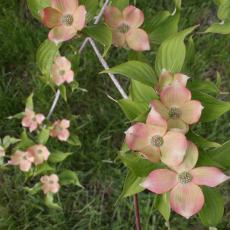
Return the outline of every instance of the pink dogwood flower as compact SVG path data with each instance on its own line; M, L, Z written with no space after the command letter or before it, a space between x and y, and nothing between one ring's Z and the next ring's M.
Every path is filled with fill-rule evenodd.
M78 0L51 0L51 7L48 7L42 10L41 13L42 20L45 26L49 28L52 28L48 36L49 39L57 44L58 43L72 39L77 33L77 32L82 30L84 28L86 20L86 10L84 5L80 5L78 4Z
M60 56L55 58L54 63L52 67L52 79L54 83L58 86L59 86L65 82L69 83L73 81L74 77L74 73L71 69L71 64L69 60L65 57L62 57Z
M22 122L22 126L25 127L29 128L29 131L32 132L37 129L39 125L41 125L45 118L46 117L42 114L35 114L35 112L30 109L26 108L24 118L23 116Z
M165 169L158 169L151 172L141 186L157 194L163 194L170 191L170 205L172 209L177 213L187 218L189 218L200 211L204 204L204 196L200 186L204 185L205 186L214 187L229 179L229 177L227 176L217 168L213 167L200 167L194 168L198 159L198 150L195 144L189 141L187 152L184 160L182 164L177 167L169 167L173 170Z
M151 103L151 106L159 113L160 113L163 118L167 120L169 130L177 130L182 132L187 133L189 129L189 125L199 122L203 108L202 104L196 100L191 100L191 92L185 87L179 84L175 84L167 87L160 93L160 101L154 99Z
M140 152L143 156L152 162L159 162L160 160L164 163L171 165L178 165L182 162L186 152L187 146L187 141L185 135L179 132L171 131L167 131L167 124L166 120L162 118L158 112L156 112L154 108L152 108L146 120L146 124L142 123L137 123L130 127L126 132L126 138L125 140L128 146L131 150Z
M117 8L112 6L108 6L105 11L104 15L105 23L111 28L113 37L113 44L118 47L128 47L136 51L142 51L149 50L150 48L149 39L148 35L144 30L139 28L143 23L144 21L144 16L143 12L139 9L131 5L128 5L122 12Z
M70 127L70 121L65 119L61 120L58 120L54 122L52 130L50 132L50 136L55 137L56 137L60 140L63 141L67 141L70 135L68 128Z
M38 144L39 145L35 145L27 149L27 150L34 158L34 164L37 165L41 164L45 161L47 161L50 154L49 150L44 145Z
M57 175L55 174L51 174L53 175L47 176L48 175L41 177L41 179L40 180L42 184L42 189L45 194L49 193L49 192L53 193L57 193L58 192L60 188L60 184L58 183L59 179Z
M5 150L1 145L0 147L0 158L4 157L5 155Z
M11 159L8 163L9 165L13 165L17 166L18 165L21 171L26 172L28 172L29 171L31 167L33 162L34 162L34 158L32 154L29 152L28 151L24 152L25 151L18 151L20 150L16 151L11 157Z
M172 72L165 70L163 70L159 78L159 82L157 86L157 91L160 92L167 87L172 85L179 84L185 87L186 87L187 83L187 82L189 78L188 76L181 73L179 73L173 74Z

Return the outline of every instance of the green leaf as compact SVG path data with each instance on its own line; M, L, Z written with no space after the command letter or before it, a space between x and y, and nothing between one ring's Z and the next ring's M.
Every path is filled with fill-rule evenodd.
M172 35L178 32L178 25L180 17L180 15L181 14L177 13L173 15L166 11L164 11L157 14L152 21L152 27L151 32L149 35L151 42L156 44L160 44Z
M97 11L99 4L98 0L81 0L80 3L81 5L85 5L87 13L87 21L89 21L93 19L94 19L94 18L97 13Z
M121 10L122 10L127 6L129 5L129 0L112 0L112 5L120 9Z
M194 61L196 51L195 49L195 45L193 39L193 38L194 37L190 36L186 45L186 55L184 64L183 68L183 72L188 72L185 70L191 70L192 65Z
M32 92L30 95L26 100L26 108L30 109L31 110L35 109L34 108L33 99L34 94Z
M87 35L91 37L98 42L104 47L104 51L103 56L105 56L106 55L108 51L111 46L112 42L112 33L110 29L104 24L99 24L101 25L88 26L88 27L84 29L84 31Z
M43 128L39 133L37 137L37 141L40 145L41 144L45 145L47 142L49 138L50 132L50 128Z
M200 100L204 108L202 112L201 121L204 122L209 122L215 120L225 113L229 111L230 109L230 102L227 102L221 101L207 94L201 92L195 91L192 92L193 99Z
M148 105L148 103L140 102L136 102L129 99L122 99L118 101L117 101L122 110L125 114L128 119L132 121L133 120L139 116L139 115L144 114L145 114L146 110L147 112L149 108Z
M131 80L130 93L130 95L133 101L144 102L148 103L152 101L154 99L158 99L158 97L153 87L148 86L140 82L135 80Z
M59 204L54 202L54 194L52 193L47 193L45 197L45 203L48 208L53 209L62 209L59 205Z
M47 76L49 76L54 59L58 54L59 53L59 49L61 45L57 45L49 40L47 39L41 44L37 51L36 57L36 61L37 65L42 73L43 74Z
M41 189L41 183L40 182L36 183L33 187L24 187L24 190L31 194L32 195L34 195L38 193Z
M102 71L101 73L108 73L119 74L128 77L128 78L142 82L142 83L151 86L152 88L157 81L157 78L153 69L147 64L142 62L136 61L129 61L127 62L114 67L107 70Z
M61 85L59 88L61 95L65 102L67 102L67 93L65 85Z
M77 175L74 171L68 170L64 170L60 175L59 173L59 177L61 185L67 185L72 184L77 186L83 188L83 187L80 183L79 179Z
M2 141L2 145L4 149L6 149L11 145L18 143L20 140L20 139L15 138L8 135L4 137Z
M187 87L191 90L199 91L205 93L210 94L215 96L219 93L219 89L218 88L215 84L210 81L203 81L196 80L192 81L188 81Z
M65 153L60 151L54 151L56 152L52 152L51 155L50 155L48 160L50 161L48 162L55 163L59 163L63 161L68 157L74 153L68 152Z
M185 37L191 33L197 26L194 26L183 31L176 33L178 34L173 35L164 41L161 45L158 51L156 59L155 67L158 74L160 74L161 73L163 69L165 69L174 73L180 72L183 66L185 60L186 52L186 48L184 42Z
M8 117L6 118L10 120L13 119L22 119L25 113L23 112L19 112L21 113L18 113L14 115Z
M143 182L143 180L146 178L137 177L136 175L129 171L125 179L122 192L118 199L116 203L117 203L122 199L126 197L128 197L141 192L145 189L139 185Z
M181 9L182 1L183 0L174 0L175 5L177 9Z
M51 5L51 1L49 0L27 0L27 4L30 11L33 16L34 17L39 20L41 19L40 11L44 8L45 8Z
M212 150L209 150L207 153L210 158L227 169L230 169L230 141L228 141L221 146Z
M230 19L230 1L228 0L222 0L217 13L219 19L223 21L228 20Z
M76 135L72 135L68 138L67 142L71 145L76 146L81 146L81 141L80 141L78 136Z
M126 166L132 173L138 177L147 177L151 171L155 170L156 169L161 168L164 166L162 165L157 163L153 163L141 157L135 153L131 152L126 152L128 153L121 153L120 152L119 157Z
M199 214L200 219L204 225L211 227L215 227L217 224L221 222L224 212L224 203L220 193L217 189L205 187L202 188L205 198L205 203L203 208Z
M187 135L188 139L190 140L198 146L203 149L214 148L216 148L222 146L218 143L210 141L200 136L194 132L190 130L188 134Z
M21 134L20 138L21 140L15 147L15 149L25 150L29 147L35 144L34 141L29 138L26 132L26 130L24 130Z
M42 174L44 174L50 172L54 172L55 170L56 169L52 167L46 162L42 164L35 167L34 172L33 171L31 176L35 177L36 176Z
M210 26L205 32L206 33L216 33L225 35L230 34L230 21L222 23L215 23Z
M171 212L171 210L169 200L169 193L165 193L161 195L156 195L154 203L156 208L162 215L166 221L169 221L170 216Z

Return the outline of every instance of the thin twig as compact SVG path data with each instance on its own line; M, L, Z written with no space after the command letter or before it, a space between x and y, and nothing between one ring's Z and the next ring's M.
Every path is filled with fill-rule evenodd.
M49 120L55 109L57 105L58 101L60 97L61 92L60 91L59 89L58 89L55 95L55 97L49 112L47 116L48 121Z
M139 207L138 198L138 194L135 194L134 197L134 202L135 214L135 218L136 230L141 230L140 216Z

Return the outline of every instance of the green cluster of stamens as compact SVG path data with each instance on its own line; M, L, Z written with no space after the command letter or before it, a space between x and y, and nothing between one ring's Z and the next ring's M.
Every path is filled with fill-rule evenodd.
M122 24L118 27L119 32L124 34L128 32L130 29L129 25L128 25L124 23Z
M181 184L186 184L192 181L192 175L190 173L186 172L183 172L178 175L178 179Z
M154 135L151 139L151 142L152 146L157 147L159 147L163 145L164 141L162 137L157 135L155 137Z
M62 18L62 23L66 26L71 26L72 25L74 20L73 16L69 14L70 15L64 15Z
M168 114L171 119L179 119L181 117L182 113L180 109L175 107L171 107L173 108L170 108L169 113L170 114Z

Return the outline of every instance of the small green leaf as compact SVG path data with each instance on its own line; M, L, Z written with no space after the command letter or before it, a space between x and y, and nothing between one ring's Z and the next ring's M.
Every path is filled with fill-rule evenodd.
M230 21L227 22L217 23L212 24L205 32L206 33L216 33L225 35L230 34Z
M174 0L175 5L177 9L181 9L182 1L183 0Z
M50 155L48 160L50 161L48 162L55 163L59 163L63 161L68 157L74 153L69 152L63 153L65 152L57 151L56 152L52 152L51 155Z
M187 135L188 139L190 140L198 146L203 149L216 148L222 146L219 143L213 142L206 139L200 136L194 132L190 130L188 134Z
M192 92L193 99L199 100L202 104L204 108L202 112L201 121L204 122L209 122L215 120L225 113L229 111L230 109L230 102L227 102L221 101L207 94L201 92L195 91Z
M104 51L103 56L105 56L106 55L108 51L111 46L112 42L112 33L110 29L104 24L99 24L101 25L88 26L88 27L84 29L84 31L87 35L91 37L98 42L104 47Z
M21 134L20 138L21 140L15 147L15 149L25 150L29 147L35 144L34 141L29 138L26 132L26 130L24 130Z
M164 41L161 45L158 51L155 65L157 73L159 74L161 73L163 69L165 69L174 73L180 72L183 66L185 60L186 52L186 48L184 42L185 37L191 33L198 26L193 26L195 27L192 27L177 33L177 34L173 35Z
M42 164L35 167L34 171L31 176L35 177L35 176L46 173L50 172L54 172L55 170L56 169L52 167L46 162Z
M68 138L67 142L71 145L76 146L81 146L81 141L80 141L78 136L76 135L72 135Z
M67 93L65 85L61 85L59 88L61 95L65 102L67 102Z
M97 11L99 4L98 0L81 0L80 3L80 4L85 5L87 13L87 22L94 18L97 13Z
M43 128L39 133L37 137L37 141L40 145L41 144L45 145L49 139L50 132L50 128Z
M34 17L39 20L41 19L40 11L44 8L45 8L51 5L51 1L49 0L27 0L27 4L30 11L33 16Z
M155 200L155 205L156 209L160 212L166 221L169 221L170 216L171 212L170 204L169 199L169 193L165 193L161 195L156 195Z
M21 113L18 113L14 115L8 117L6 118L10 120L13 119L22 119L25 113L23 112L19 112Z
M127 62L114 67L107 70L102 71L101 73L108 73L119 74L128 77L128 78L142 82L142 83L151 86L152 88L157 81L157 78L153 69L147 64L142 62L136 61L129 61Z
M205 198L205 203L203 208L199 214L200 219L204 225L211 227L215 227L217 224L221 222L224 212L224 203L220 193L217 189L205 187L202 188Z
M49 40L47 39L41 44L37 51L36 57L36 61L37 65L42 73L43 74L46 76L49 76L51 71L51 69L54 59L58 54L59 53L59 49L61 45L57 45Z
M67 185L72 184L77 186L83 188L83 187L80 183L79 179L77 175L74 171L68 170L64 170L59 176L60 181L61 185Z
M139 115L144 114L145 114L146 110L147 112L149 108L148 103L140 102L136 102L129 99L122 99L118 101L117 101L122 110L125 114L127 118L131 121L138 117Z
M223 21L228 20L230 19L230 1L228 0L222 0L217 13L219 19Z
M158 97L153 87L148 86L138 81L134 80L131 81L130 91L130 95L133 101L144 102L148 103L152 101L154 99L158 99Z
M15 138L8 135L4 137L2 141L2 145L4 149L6 149L11 145L18 143L20 140L20 139Z
M122 10L129 5L129 0L112 0L112 5L120 9L121 10Z
M34 108L33 99L34 94L32 92L30 95L26 100L26 108L30 109L31 110L35 109Z
M38 193L41 189L41 183L40 182L36 183L33 187L29 188L31 187L24 187L24 190L31 194L32 195L34 195Z
M59 205L59 204L54 202L54 194L52 193L47 193L45 197L45 203L48 208L53 209L62 209Z

